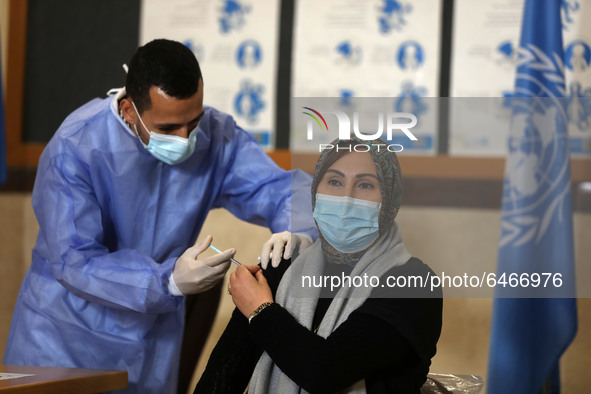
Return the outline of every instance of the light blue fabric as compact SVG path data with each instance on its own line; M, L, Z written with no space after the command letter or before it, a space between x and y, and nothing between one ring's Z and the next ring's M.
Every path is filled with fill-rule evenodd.
M346 196L334 196L317 193L313 216L324 238L336 249L341 252L350 253L360 251L368 247L379 237L379 218L381 203L353 198Z
M33 205L40 227L37 243L33 251L32 265L25 278L18 297L4 359L5 364L117 369L129 371L129 393L175 393L184 318L183 297L175 297L167 293L167 282L175 261L195 240L210 209L223 206L240 219L269 227L273 232L288 230L307 233L315 238L309 193L311 178L302 172L287 172L278 168L249 134L237 127L231 117L207 107L198 129L195 153L188 159L177 166L167 165L152 156L118 115L115 98L110 97L103 100L95 99L77 110L66 119L47 146L41 157L33 193ZM301 228L289 228L292 205L301 205L298 222ZM292 204L290 197L292 184L302 190L292 194L299 204Z
M188 138L172 135L160 134L149 130L144 123L142 118L133 101L131 101L133 106L142 125L149 134L149 144L142 143L145 148L156 158L168 164L172 165L180 163L187 159L193 154L195 148L196 140L197 126L190 132ZM137 125L133 124L136 136L139 136Z

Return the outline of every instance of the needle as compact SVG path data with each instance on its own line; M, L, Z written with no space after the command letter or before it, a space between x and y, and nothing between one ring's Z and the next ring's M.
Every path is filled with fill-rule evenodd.
M215 251L221 254L222 252L217 248L210 244L209 247ZM230 259L233 263L237 265L241 265L242 264L233 258L230 258Z

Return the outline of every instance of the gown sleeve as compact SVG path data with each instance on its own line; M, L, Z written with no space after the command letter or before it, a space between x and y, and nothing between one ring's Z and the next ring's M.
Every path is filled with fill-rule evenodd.
M290 231L294 233L303 233L315 240L317 236L317 229L312 218L310 189L311 185L311 176L299 170L286 171L278 167L273 161L258 145L252 136L234 124L236 129L232 154L232 161L224 177L221 195L216 204L227 209L240 219L256 224L266 226L273 232Z
M182 297L174 297L165 290L176 259L172 258L159 263L135 250L122 248L113 252L106 247L100 206L97 200L87 166L70 153L61 153L51 156L42 155L33 193L33 206L40 226L39 237L43 237L43 242L37 242L41 246L32 253L38 253L37 260L44 258L50 267L51 274L66 288L75 295L88 301L119 309L131 310L144 313L161 313L177 310L182 304Z

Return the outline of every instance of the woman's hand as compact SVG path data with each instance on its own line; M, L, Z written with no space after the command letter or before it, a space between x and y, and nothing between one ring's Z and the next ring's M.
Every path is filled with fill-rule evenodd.
M253 311L262 304L266 302L273 302L272 293L263 274L262 269L258 266L251 266L241 265L231 274L228 289L232 297L234 303L244 316L248 318Z

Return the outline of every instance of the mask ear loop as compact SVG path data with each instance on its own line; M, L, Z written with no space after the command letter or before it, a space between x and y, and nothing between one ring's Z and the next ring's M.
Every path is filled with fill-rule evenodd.
M151 133L144 123L134 102L132 101L134 100L130 100L142 125L149 135L151 135ZM148 146L142 140L137 129L137 125L134 123L133 125L135 133L140 141L144 146Z
M144 146L147 146L142 140L140 136L139 135L136 124L133 124L133 128L135 132L136 135L140 141Z
M134 103L133 100L129 100L131 101L134 108L142 125L149 134L151 134L150 130L147 128L142 119L137 108ZM137 128L136 131L137 133ZM135 124L134 125L135 127Z

